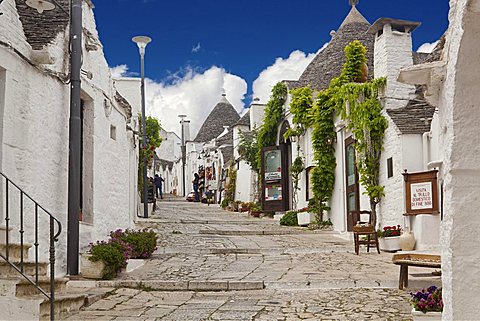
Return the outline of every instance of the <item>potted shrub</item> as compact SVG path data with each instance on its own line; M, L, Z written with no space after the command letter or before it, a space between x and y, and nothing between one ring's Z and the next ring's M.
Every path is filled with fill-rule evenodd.
M410 301L413 307L412 312L412 316L414 321L441 321L442 319L443 304L442 295L442 289L435 286L430 286L429 288L420 290L415 293L410 293L412 297Z
M313 212L308 210L310 209L307 207L306 207L298 210L297 215L297 221L299 226L305 226L311 224L315 219L315 213L311 213Z
M297 211L288 211L280 220L280 225L291 226L298 226L298 224Z
M400 225L395 226L386 226L381 230L377 230L377 234L379 238L379 246L382 251L393 252L401 250L400 241L400 237L402 229Z
M140 230L134 230L128 229L124 231L119 229L110 233L111 241L113 242L117 242L121 244L125 244L128 246L127 250L130 251L129 258L134 259L143 259L150 258L153 253L157 248L157 234L153 230L149 230L145 228L146 229Z
M105 280L113 279L126 265L131 253L131 246L121 241L117 241L109 240L108 242L104 241L97 241L95 244L90 242L90 250L86 253L82 254L81 271L83 277L95 279L107 279Z
M259 204L253 203L250 208L249 211L249 215L256 217L260 217L260 215L262 212L262 210Z

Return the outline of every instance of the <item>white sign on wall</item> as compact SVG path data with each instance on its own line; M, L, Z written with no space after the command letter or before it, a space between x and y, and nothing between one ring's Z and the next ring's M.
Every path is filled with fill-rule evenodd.
M429 209L433 209L433 204L432 183L430 182L426 182L422 183L415 183L411 184L411 210Z

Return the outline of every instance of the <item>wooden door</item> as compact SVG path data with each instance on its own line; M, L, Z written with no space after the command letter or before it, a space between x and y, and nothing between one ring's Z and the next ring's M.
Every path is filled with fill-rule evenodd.
M359 193L359 180L358 173L355 162L355 157L356 157L354 145L355 142L353 138L350 137L345 140L345 168L346 186L346 190L347 216L347 230L351 232L353 227L358 220L356 211L358 211L360 206Z
M288 181L289 183L288 167L288 161L285 145L267 147L262 149L262 178L262 197L263 209L267 211L283 211L287 210L289 202L288 192L289 194Z

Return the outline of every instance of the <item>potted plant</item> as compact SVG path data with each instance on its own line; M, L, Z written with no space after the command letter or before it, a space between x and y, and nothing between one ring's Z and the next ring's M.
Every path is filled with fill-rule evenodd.
M123 244L123 248L127 247L127 251L129 251L129 259L143 259L150 258L153 253L157 248L157 234L153 230L149 230L146 228L141 230L134 230L128 229L124 231L120 229L110 232L110 239L112 242L116 242L120 244Z
M304 226L308 225L313 222L314 222L315 218L315 213L314 213L307 207L306 207L298 210L297 215L298 226Z
M393 252L401 250L400 241L400 237L402 229L400 225L395 226L385 226L382 231L378 229L377 234L379 238L379 246L382 251Z
M254 203L252 204L249 210L249 215L253 216L254 217L260 217L260 215L262 212L262 210L259 204Z
M288 211L280 220L280 225L291 226L298 226L298 224L297 211Z
M86 253L82 254L81 269L82 276L86 278L97 279L112 279L126 266L131 254L131 246L122 241L108 240L110 241L97 241L95 244L90 242L90 250Z
M442 295L442 289L435 286L430 286L429 288L420 290L415 293L410 293L412 297L410 301L413 307L412 312L412 316L414 321L441 321L442 319L443 304Z

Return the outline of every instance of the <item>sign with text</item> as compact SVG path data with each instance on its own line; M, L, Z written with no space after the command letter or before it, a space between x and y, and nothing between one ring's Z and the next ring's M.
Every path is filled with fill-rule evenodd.
M412 210L427 209L432 209L433 202L432 187L431 181L426 183L419 183L411 184L411 206Z
M438 214L438 198L437 175L437 170L432 171L415 173L409 173L405 172L404 174L406 197L406 215L427 214Z

